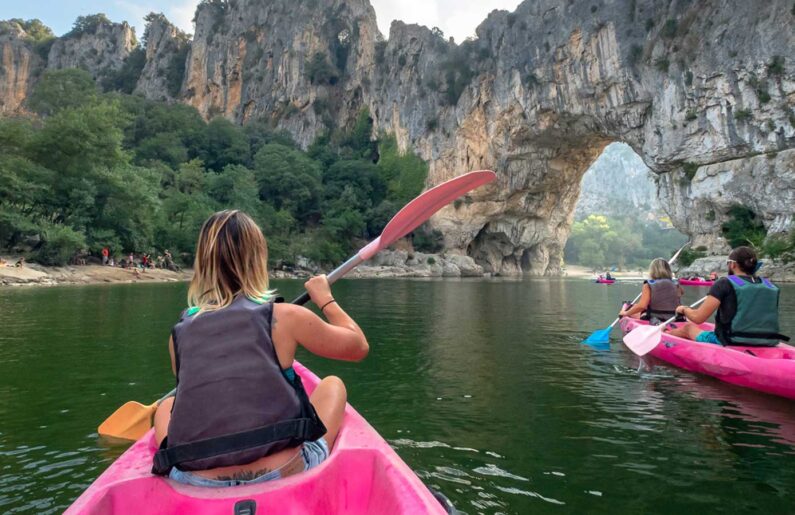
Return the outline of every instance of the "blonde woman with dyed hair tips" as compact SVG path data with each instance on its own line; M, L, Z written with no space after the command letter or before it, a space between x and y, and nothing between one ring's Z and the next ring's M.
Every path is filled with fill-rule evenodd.
M681 287L673 278L673 274L668 262L662 258L656 258L649 264L649 279L644 281L640 299L636 304L626 307L619 312L619 317L626 317L639 318L659 323L672 317L676 314L676 309L681 303L681 298L684 293Z
M296 474L316 466L328 457L342 422L347 397L345 387L338 377L325 377L309 398L292 366L299 344L314 354L333 359L359 362L370 350L365 335L334 298L325 275L310 278L304 285L312 301L319 307L326 321L302 306L282 303L268 284L266 240L257 224L246 214L233 209L213 214L202 226L197 243L193 278L188 289L188 305L171 331L169 350L177 384L176 395L162 402L155 415L155 434L160 446L153 463L153 472L186 484L216 488L264 482Z

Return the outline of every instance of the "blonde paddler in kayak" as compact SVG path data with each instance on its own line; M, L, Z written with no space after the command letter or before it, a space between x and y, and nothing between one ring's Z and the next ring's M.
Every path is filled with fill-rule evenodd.
M640 298L636 304L626 307L619 312L619 317L628 317L660 322L674 316L675 311L680 304L684 292L677 282L673 280L673 274L669 264L665 259L657 258L650 263L649 270L649 279L644 281Z
M369 347L364 333L333 298L326 276L313 277L304 284L313 302L320 308L327 322L302 306L282 303L269 288L266 239L254 221L241 211L232 210L215 213L202 226L197 243L193 277L188 292L188 306L171 332L169 350L177 384L176 395L161 403L155 415L155 435L161 449L155 454L152 472L193 486L224 487L264 482L303 472L326 460L342 423L347 391L339 377L325 377L309 398L292 367L298 344L320 357L357 362L367 356Z

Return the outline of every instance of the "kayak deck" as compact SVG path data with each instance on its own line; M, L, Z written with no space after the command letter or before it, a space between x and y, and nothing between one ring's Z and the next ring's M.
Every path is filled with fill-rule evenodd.
M723 346L719 345L697 342L663 333L661 341L650 353L654 357L686 370L711 376L726 382L795 400L795 347L780 343L774 347ZM624 334L641 325L648 325L646 321L628 318L622 318L621 327ZM705 331L714 331L714 325L706 323L699 326Z
M138 515L167 513L216 514L233 514L248 501L254 501L258 513L306 514L359 513L446 513L442 506L408 466L387 443L349 404L345 407L345 419L329 458L317 467L306 472L275 481L245 486L221 488L194 487L150 474L153 456L156 449L153 429L134 444L94 481L65 513L70 514L125 514ZM320 379L295 361L294 370L301 376L308 393L313 391Z

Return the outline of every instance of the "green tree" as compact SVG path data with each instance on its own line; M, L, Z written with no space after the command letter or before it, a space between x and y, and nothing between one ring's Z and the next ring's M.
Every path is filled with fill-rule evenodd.
M248 139L240 127L221 117L216 117L210 121L206 128L206 139L199 155L209 170L220 171L226 166L232 164L242 164L246 162L250 151Z
M379 154L378 171L382 179L388 186L388 198L402 205L414 198L422 191L427 177L428 165L418 156L410 152L401 155L399 151L396 138L392 136L382 136L378 145Z
M78 69L70 68L61 70L47 71L36 86L28 100L28 104L31 110L42 115L53 115L64 109L86 106L97 101L97 91L95 82L88 72Z
M263 145L254 158L254 172L259 189L260 199L270 203L278 210L285 209L298 221L305 223L311 219L316 219L319 214L319 203L322 189L320 165L299 151L276 143Z

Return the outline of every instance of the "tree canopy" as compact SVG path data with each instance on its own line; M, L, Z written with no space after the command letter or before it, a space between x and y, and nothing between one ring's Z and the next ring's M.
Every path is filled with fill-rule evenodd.
M375 237L398 208L422 190L428 167L416 154L400 153L394 137L373 138L370 114L364 109L348 127L321 134L306 152L299 149L287 134L259 121L240 127L219 116L207 122L190 106L154 102L120 92L102 93L89 74L78 69L47 72L29 98L30 117L0 119L0 251L25 252L32 259L47 264L64 264L80 253L97 253L107 245L115 255L170 250L177 259L190 263L201 223L215 210L234 207L250 214L265 231L272 264L295 262L301 255L323 264L337 264L360 240ZM100 19L82 20L79 30L90 30ZM125 84L125 73L104 80L116 79Z

